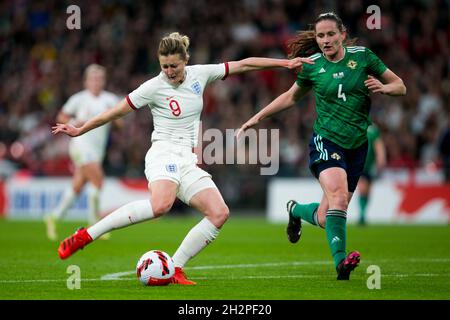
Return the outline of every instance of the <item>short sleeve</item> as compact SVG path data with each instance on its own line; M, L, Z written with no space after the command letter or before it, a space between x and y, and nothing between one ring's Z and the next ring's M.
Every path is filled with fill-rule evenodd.
M74 95L70 97L64 105L63 104L62 110L65 114L72 115L72 116L75 115L78 107L79 102L78 95Z
M134 109L138 109L144 106L151 104L153 100L153 95L157 87L156 84L156 78L152 78L141 85L136 89L127 95L126 99L129 105Z
M368 135L373 142L379 138L380 138L380 133L379 128L374 125L372 125L368 127Z
M386 65L384 64L380 58L373 53L370 49L366 48L366 57L367 61L368 73L374 74L377 77L384 73L387 69Z
M198 72L200 76L204 78L206 83L207 84L220 79L224 80L228 75L229 73L229 69L228 62L224 62L226 63L214 64L200 65L196 66L197 72Z
M374 132L375 140L379 139L381 136L380 131L379 129L375 127L374 130Z
M312 86L312 82L310 79L309 75L310 73L306 64L304 64L301 72L298 74L296 82L298 86L303 87L310 87Z

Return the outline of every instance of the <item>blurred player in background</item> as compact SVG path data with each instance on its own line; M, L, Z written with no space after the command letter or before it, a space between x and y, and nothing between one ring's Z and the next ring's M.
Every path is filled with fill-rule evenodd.
M316 99L317 117L313 127L313 135L310 141L310 169L319 182L323 191L321 203L300 204L293 200L288 201L287 208L289 219L287 234L290 242L295 243L301 238L301 219L326 229L326 235L335 266L338 280L349 280L350 274L359 263L361 255L356 251L346 254L346 228L347 208L363 169L367 151L367 128L370 123L369 115L370 107L369 92L398 96L406 94L406 89L401 78L388 69L378 57L367 48L359 46L348 46L355 41L347 39L346 29L341 20L335 13L324 13L317 17L313 26L314 30L302 31L289 43L290 57L308 56L315 64L305 64L296 81L288 91L282 94L242 125L237 137L248 128L256 125L262 120L292 106L312 88Z
M217 237L221 228L228 218L229 210L221 194L209 174L197 166L197 158L192 149L197 146L201 112L203 108L203 93L207 85L219 79L224 79L228 76L248 71L279 67L294 69L301 67L303 61L309 63L309 59L297 58L292 60L282 59L251 58L219 64L199 65L187 66L189 58L188 50L189 38L178 33L172 33L160 41L158 55L161 71L159 75L147 81L132 92L115 107L93 118L80 127L67 124L57 124L53 129L54 135L60 132L73 136L80 136L93 129L124 116L134 110L146 106L150 107L154 123L154 130L152 134L152 145L145 158L145 173L149 183L150 199L132 202L116 210L97 223L87 229L83 228L63 241L58 249L59 257L65 259L106 232L158 217L163 215L169 211L177 197L190 206L197 209L206 217L190 230L173 256L176 269L171 283L194 286L195 282L188 280L183 271L184 265Z
M99 198L104 178L104 173L102 168L102 164L105 154L110 126L109 124L92 131L83 136L71 139L69 146L69 154L74 166L72 185L66 189L58 206L49 214L44 217L47 229L47 237L52 240L57 240L56 222L64 217L82 190L85 185L87 185L88 201L88 223L92 224L99 220ZM106 71L104 67L97 64L91 64L85 69L84 76L84 84L85 90L72 95L64 105L58 114L56 121L59 123L71 124L77 126L82 126L86 121L103 112L115 106L120 99L114 94L104 90L106 82ZM122 125L121 120L114 122L116 126L121 127ZM104 238L108 238L107 234Z
M386 152L384 144L378 128L374 123L367 128L368 149L363 171L358 183L359 199L359 216L358 225L366 225L366 211L369 200L373 180L377 176L386 165Z

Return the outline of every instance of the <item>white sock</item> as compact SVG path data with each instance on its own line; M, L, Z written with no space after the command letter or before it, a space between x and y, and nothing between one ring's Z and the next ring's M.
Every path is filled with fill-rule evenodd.
M123 206L117 209L87 229L88 233L94 240L104 234L112 230L121 228L147 220L152 219L154 216L150 200L141 200L137 201L134 201Z
M99 203L100 189L93 185L94 184L89 184L88 190L88 221L89 225L92 225L99 220Z
M179 267L183 268L186 263L203 249L211 242L216 238L220 230L217 228L205 217L197 225L192 228L186 236L181 244L173 256L175 267Z
M67 211L72 205L77 196L71 186L70 188L66 189L59 204L58 205L51 215L55 220L59 220L63 218L66 215Z

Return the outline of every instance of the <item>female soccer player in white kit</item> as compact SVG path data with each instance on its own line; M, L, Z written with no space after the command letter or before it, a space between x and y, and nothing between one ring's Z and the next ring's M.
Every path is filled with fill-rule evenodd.
M69 146L69 154L72 162L75 168L73 173L72 186L66 189L60 202L53 212L43 218L47 227L47 237L52 240L57 240L56 225L56 221L63 218L85 185L89 185L88 194L88 220L89 224L95 223L99 218L99 196L103 181L104 175L102 167L102 163L104 158L110 126L111 125L107 124L92 131L84 135L71 140ZM71 96L61 109L57 116L57 122L62 123L70 123L80 126L94 116L114 107L120 99L114 94L103 89L106 83L106 71L104 67L97 64L91 64L85 69L84 78L84 84L85 90L79 92ZM121 126L121 122L116 122L116 125Z
M192 285L196 283L187 279L182 269L187 262L217 237L220 229L229 216L229 210L216 186L208 173L197 166L197 158L191 149L197 145L198 126L203 105L202 95L207 84L219 79L224 79L229 75L255 70L278 67L293 69L301 68L302 62L310 63L309 59L299 58L292 60L260 58L251 58L218 64L186 66L189 58L188 52L189 38L178 33L173 33L161 40L158 51L158 56L162 71L159 75L147 81L132 92L114 108L95 117L79 128L66 124L58 124L52 128L54 134L61 132L71 136L77 136L127 114L133 110L146 106L150 107L154 122L154 130L151 137L152 145L145 158L145 173L149 183L150 199L131 202L121 207L87 229L81 228L61 243L58 252L61 259L65 259L106 232L140 222L161 216L169 211L177 197L188 205L197 209L205 215L204 219L191 229L173 256L175 267L175 274L171 283Z

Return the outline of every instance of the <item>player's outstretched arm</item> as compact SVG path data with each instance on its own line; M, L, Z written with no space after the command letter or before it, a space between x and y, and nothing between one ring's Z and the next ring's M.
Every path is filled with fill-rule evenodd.
M301 87L295 82L290 89L279 96L247 121L241 126L236 135L237 140L247 129L259 124L258 123L262 120L268 117L288 108L292 106L302 97L310 90L310 87Z
M244 59L237 61L231 61L228 63L229 67L229 75L252 71L273 68L282 67L290 69L294 69L300 72L302 67L302 63L314 64L314 61L310 59L297 57L293 59L275 59L269 58L252 57Z
M66 134L70 136L75 137L83 134L91 130L101 126L107 123L118 119L124 116L129 113L133 110L129 105L126 99L122 99L114 108L107 110L84 123L80 128L76 127L70 124L66 124L58 123L52 127L52 134L62 133Z

